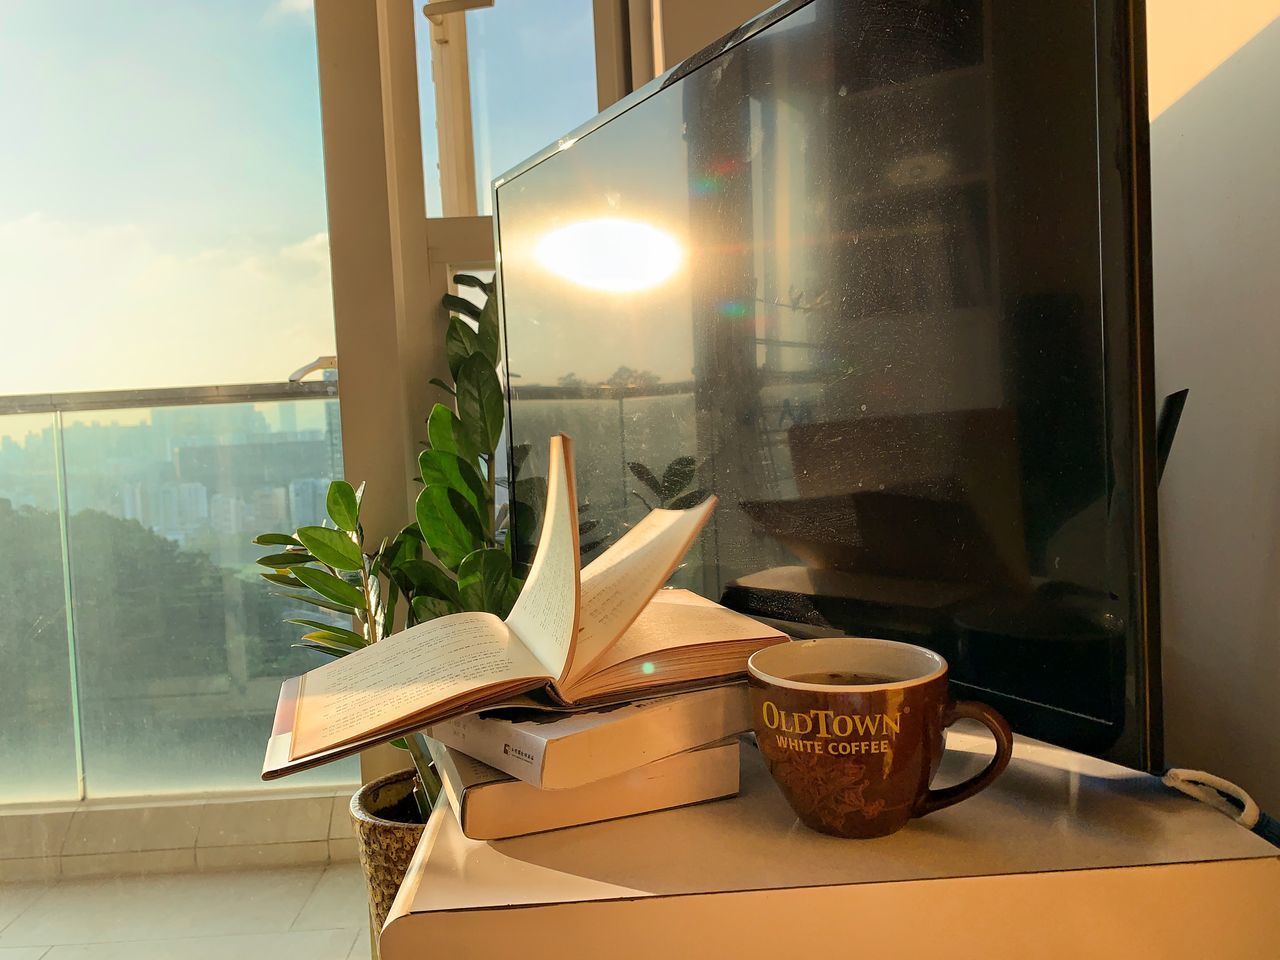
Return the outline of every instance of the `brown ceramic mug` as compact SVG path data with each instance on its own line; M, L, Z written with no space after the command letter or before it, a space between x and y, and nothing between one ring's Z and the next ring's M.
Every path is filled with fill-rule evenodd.
M1007 766L1012 752L1012 734L1005 720L991 707L974 701L954 701L948 693L948 667L944 658L924 648L887 640L843 637L791 642L759 650L748 662L754 730L770 772L800 820L815 830L842 837L869 838L892 834L912 819L965 800L991 784ZM929 787L944 752L946 726L963 717L978 720L990 729L996 741L996 755L981 773L938 791Z

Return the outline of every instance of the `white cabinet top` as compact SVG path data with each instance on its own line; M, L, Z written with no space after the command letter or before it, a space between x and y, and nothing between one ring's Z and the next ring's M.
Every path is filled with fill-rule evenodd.
M436 810L388 923L406 915L531 905L809 887L1275 857L1277 849L1220 814L1164 787L1156 777L1019 737L1011 765L994 786L970 800L911 823L896 835L876 840L844 840L818 834L799 824L769 777L754 746L743 744L742 793L733 799L488 844L466 839L445 804ZM955 781L981 767L990 751L990 738L953 728L937 784Z

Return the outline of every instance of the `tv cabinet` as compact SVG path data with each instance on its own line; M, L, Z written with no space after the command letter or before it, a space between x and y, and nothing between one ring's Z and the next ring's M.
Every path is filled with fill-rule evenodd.
M448 806L436 809L381 937L382 960L427 956L518 956L523 960L604 956L612 958L867 956L1030 957L1256 957L1280 950L1280 913L1272 902L1280 883L1280 851L1220 814L1163 787L1155 777L1034 741L1018 739L1013 762L996 785L971 800L910 824L896 835L871 841L838 840L811 832L796 822L749 742L743 744L743 788L738 798L491 844L464 839ZM978 733L953 729L940 780L957 779L984 762L989 742Z

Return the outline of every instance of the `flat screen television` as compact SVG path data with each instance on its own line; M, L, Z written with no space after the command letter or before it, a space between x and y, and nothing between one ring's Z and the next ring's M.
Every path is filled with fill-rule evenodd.
M956 695L989 701L1022 733L1152 770L1161 764L1143 12L1140 3L1049 4L1022 0L798 0L782 3L668 72L493 184L515 491L516 540L531 542L548 435L563 430L576 440L585 559L654 506L690 503L714 491L720 506L676 581L801 636L872 635L924 644L949 658Z

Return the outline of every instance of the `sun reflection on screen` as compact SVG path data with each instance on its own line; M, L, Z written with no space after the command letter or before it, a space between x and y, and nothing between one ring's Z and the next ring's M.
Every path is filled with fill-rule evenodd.
M679 243L667 232L644 222L615 218L600 218L571 223L544 234L536 243L535 258L543 268L578 285L595 290L620 293L641 291L658 286L674 274L683 260L683 251Z

